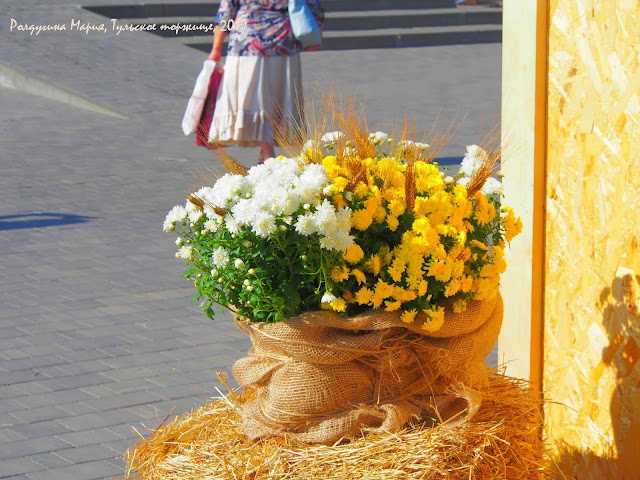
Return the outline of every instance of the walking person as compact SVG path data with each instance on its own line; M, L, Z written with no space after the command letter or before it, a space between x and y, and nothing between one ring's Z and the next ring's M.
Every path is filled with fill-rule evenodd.
M260 162L274 156L274 143L292 144L298 141L304 115L300 53L301 45L292 34L288 13L288 0L221 0L216 17L212 49L208 58L215 61L220 61L222 44L228 33L229 39L226 60L209 135L209 142L225 145L260 146ZM320 28L324 20L324 11L319 0L306 0Z

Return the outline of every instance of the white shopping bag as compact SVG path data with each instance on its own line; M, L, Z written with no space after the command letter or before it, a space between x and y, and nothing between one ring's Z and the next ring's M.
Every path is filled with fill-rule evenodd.
M191 96L188 102L182 122L182 129L185 135L189 135L197 132L208 91L209 83L213 72L217 62L208 59L203 62L203 66L202 70L198 76Z

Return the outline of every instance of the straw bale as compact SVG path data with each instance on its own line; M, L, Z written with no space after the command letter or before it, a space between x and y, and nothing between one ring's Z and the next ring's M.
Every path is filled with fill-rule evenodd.
M547 213L546 224L544 387L552 401L546 404L546 424L557 462L577 478L640 478L640 473L631 459L640 453L640 368L636 366L640 336L640 317L634 307L638 300L640 209L640 152L633 146L640 145L640 49L640 1L556 0L549 21L548 148L546 198Z
M493 480L503 478L511 480L548 478L553 474L544 467L544 444L538 433L542 422L539 414L540 404L525 382L498 374L492 374L488 386L482 392L484 403L472 421L454 428L429 427L417 420L402 432L371 434L329 446L304 444L290 437L268 439L252 442L242 435L240 409L251 395L249 390L239 396L231 393L156 429L150 436L128 450L125 457L128 466L127 477L160 480L270 479L305 480L319 478L328 480L359 479L373 480L406 479Z

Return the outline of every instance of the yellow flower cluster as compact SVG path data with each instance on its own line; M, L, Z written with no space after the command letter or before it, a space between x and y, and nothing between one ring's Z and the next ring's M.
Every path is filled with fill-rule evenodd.
M356 153L347 157L325 156L322 161L332 185L332 198L336 205L351 207L351 232L356 242L343 253L344 264L334 267L330 275L336 300L329 307L339 312L369 307L391 311L402 310L401 320L408 323L418 320L425 331L436 331L444 323L444 309L441 304L444 299L453 297L453 309L457 312L464 311L468 301L491 299L497 294L500 275L505 271L504 246L522 230L522 223L507 206L500 209L499 197L485 195L479 190L470 194L465 186L444 178L437 165L421 160L412 160L411 165L380 154L374 158L362 158Z

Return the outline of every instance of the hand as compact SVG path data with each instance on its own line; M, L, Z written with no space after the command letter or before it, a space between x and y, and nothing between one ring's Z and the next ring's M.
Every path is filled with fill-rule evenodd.
M208 56L208 59L217 62L221 59L222 54L221 53L221 48L215 48L214 46Z

